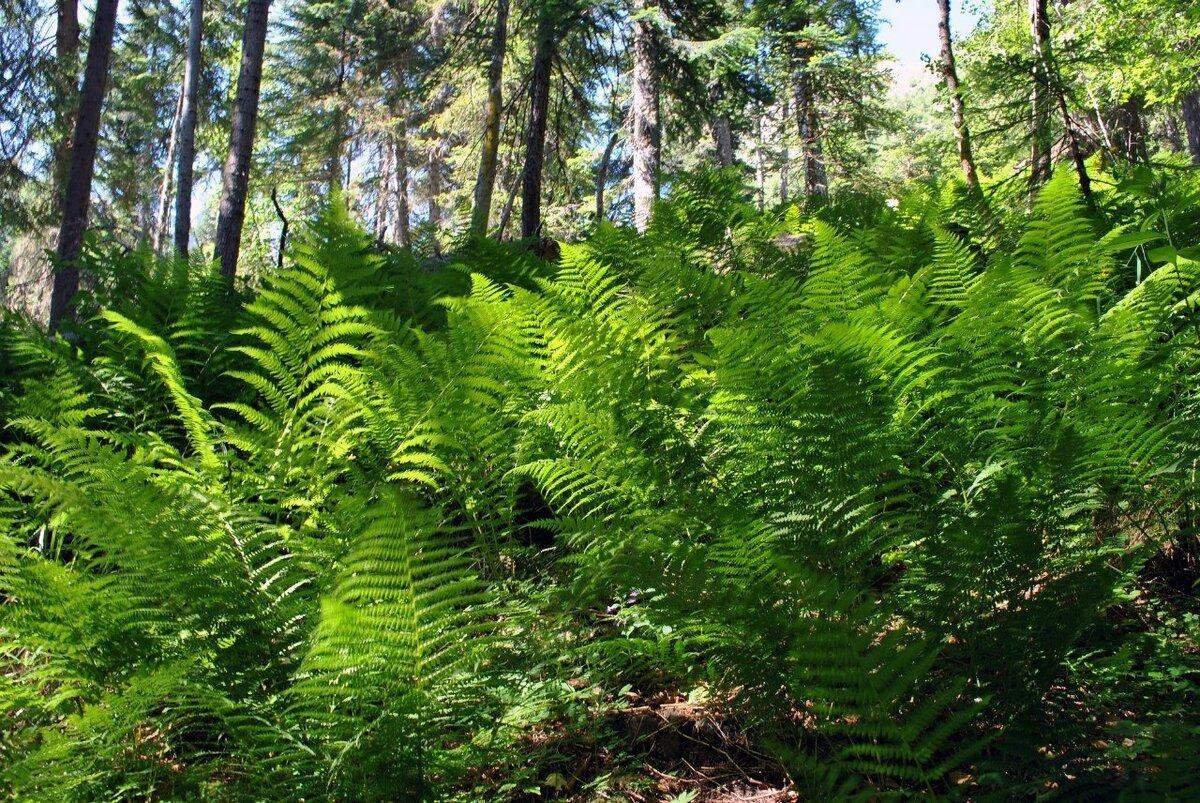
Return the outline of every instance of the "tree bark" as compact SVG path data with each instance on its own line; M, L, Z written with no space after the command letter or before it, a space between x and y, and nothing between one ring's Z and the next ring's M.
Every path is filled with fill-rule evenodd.
M222 176L222 187L213 256L219 261L222 274L231 282L235 276L240 248L257 120L264 51L270 0L247 0L247 5L239 75L232 117L230 145Z
M824 196L828 192L826 171L824 161L812 77L808 65L812 55L806 52L801 59L801 66L796 78L794 89L794 101L803 167L804 191L807 196Z
M645 17L645 11L654 8L654 0L633 0L633 10L636 17L633 26L633 57L630 148L632 160L633 199L634 207L633 220L636 231L644 232L649 224L654 204L658 196L659 140L658 126L659 93L655 54L656 29L653 22ZM602 191L598 185L597 218L603 217L601 207ZM610 148L606 153L604 176L606 181Z
M1031 94L1031 162L1030 189L1031 195L1049 178L1051 167L1051 149L1049 79L1047 68L1050 64L1050 27L1046 0L1029 0L1030 23L1034 49L1034 64Z
M185 86L181 85L180 93L171 123L167 149L157 203L155 222L152 234L152 251L159 253L167 228L171 203L172 182L175 176L175 162L183 111Z
M755 179L757 202L757 207L760 212L765 209L766 193L765 134L763 118L765 113L760 104L756 109L755 173Z
M1122 157L1132 163L1147 163L1149 159L1145 127L1143 116L1144 98L1140 95L1133 95L1115 109L1111 128L1116 134L1117 139L1116 144Z
M610 137L601 158L597 173L595 192L595 218L597 223L607 219L605 203L605 193L611 161L613 151L618 141L618 135L615 131Z
M1195 90L1184 96L1181 109L1181 115L1186 130L1187 148L1192 158L1194 164L1200 165L1200 90Z
M61 205L65 191L70 160L77 87L77 66L80 29L78 14L78 0L57 0L56 8L54 105L55 129L59 136L54 146L52 170L54 197L54 217L61 219Z
M198 116L199 87L201 78L203 23L203 0L191 0L187 51L183 92L183 112L180 129L174 232L174 246L178 254L184 258L188 257L191 225L191 211L194 180L195 144Z
M431 232L434 254L440 256L441 252L439 235L442 216L442 212L440 204L441 182L441 165L440 142L435 135L433 144L428 148L427 157L428 191L428 216Z
M969 128L965 116L964 104L958 78L952 41L950 11L950 0L938 0L940 15L938 25L938 30L941 46L941 72L948 92L956 135L956 139L959 161L969 188L978 197L982 197L982 190L973 153Z
M550 10L543 8L539 14L535 50L530 81L530 117L527 132L522 180L521 236L525 239L541 237L541 193L547 128L551 73L556 50L556 22Z
M389 226L389 219L391 203L390 197L392 168L391 162L392 154L390 143L382 139L378 144L377 157L378 168L377 174L374 222L375 239L380 243L385 242Z
M782 101L779 131L783 132L780 171L780 202L785 205L789 202L789 184L791 155L786 133L788 125L788 100L785 93Z
M71 147L70 162L61 209L62 215L57 252L60 265L54 277L49 316L49 330L55 332L67 314L79 284L78 258L87 222L103 101L108 81L109 64L112 51L118 0L97 0L95 9Z
M717 163L719 167L724 168L731 167L734 163L734 147L731 121L728 114L721 113L714 117L711 126Z
M503 64L506 50L509 4L509 0L497 0L497 15L492 37L491 56L488 72L488 95L486 104L480 162L474 192L472 215L469 230L471 236L486 237L496 177L501 125Z
M397 243L402 247L407 248L411 245L410 230L410 208L408 190L408 167L407 116L402 115L400 128L394 146L395 150L393 160L395 168L397 218L396 223L396 231Z

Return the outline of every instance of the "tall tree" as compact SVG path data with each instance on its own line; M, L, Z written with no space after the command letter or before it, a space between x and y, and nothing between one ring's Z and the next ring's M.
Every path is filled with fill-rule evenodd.
M487 232L496 177L501 125L503 64L506 51L509 7L509 0L497 0L496 18L492 36L490 61L487 75L488 89L479 167L475 184L470 231L473 236L484 236Z
M55 209L56 216L61 214L61 203L64 197L73 135L73 113L76 103L78 50L80 35L78 12L78 0L56 0L55 61L55 74L53 83L54 99L55 129L58 133L52 157L53 185Z
M222 274L231 281L236 272L245 213L250 168L258 111L264 51L270 0L247 0L240 69L232 114L230 146L222 175L222 186L214 247L214 257L219 261Z
M972 148L970 133L965 115L963 98L959 83L952 41L950 0L938 0L939 10L938 31L941 45L940 62L942 76L948 93L956 137L958 156L965 179L972 192L981 197L982 191Z
M186 86L181 85L181 90L171 122L166 155L157 203L155 220L152 235L152 250L157 253L160 249L166 230L171 204L171 191L175 177L174 168L183 111Z
M655 61L655 25L651 15L657 11L655 0L633 0L633 52L630 149L632 158L634 225L637 232L644 232L649 224L654 203L658 195L659 137L659 96L657 68ZM607 158L603 165L607 174ZM603 215L598 206L597 217Z
M87 222L95 164L101 113L107 84L115 28L118 0L97 0L94 14L71 148L71 159L62 202L62 220L59 232L57 255L60 264L54 278L49 316L49 329L55 331L66 316L79 284L79 270L78 259Z
M533 60L529 84L530 105L521 188L521 238L540 237L542 232L541 201L544 163L552 69L557 50L559 33L558 29L557 10L553 2L540 3L536 30Z
M1029 0L1030 27L1033 41L1034 57L1030 105L1031 157L1030 187L1032 192L1049 178L1051 168L1052 135L1050 129L1050 78L1047 70L1051 63L1050 48L1050 23L1047 11L1047 0Z
M180 127L174 234L174 248L181 256L186 258L189 250L196 136L198 109L199 88L201 73L204 5L203 0L191 0L188 39L183 89L183 111Z

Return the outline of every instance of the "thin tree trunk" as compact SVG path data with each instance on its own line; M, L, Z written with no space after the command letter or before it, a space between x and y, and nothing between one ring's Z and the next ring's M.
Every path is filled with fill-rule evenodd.
M1086 166L1086 162L1079 141L1078 133L1071 119L1064 94L1060 91L1056 91L1056 100L1066 134L1067 144L1077 175L1081 191L1089 205L1093 204L1093 197L1090 179Z
M597 173L595 193L595 218L598 223L607 219L605 203L605 193L612 154L618 139L618 134L614 131L610 137L601 158Z
M480 163L477 175L469 233L476 237L486 237L497 170L502 110L502 90L503 66L506 50L509 4L509 0L498 0L496 20L492 38L491 57L488 72L488 96L486 104Z
M203 25L203 0L191 0L190 15L184 85L182 94L183 108L180 129L174 232L174 246L178 254L184 258L188 257L191 223L191 210L194 179L195 143L198 115L198 101L201 76Z
M630 145L632 160L633 199L634 207L633 220L635 229L640 233L645 231L649 224L654 204L658 196L659 139L658 128L658 79L655 61L655 24L642 13L654 7L654 0L633 0L633 9L636 17L633 27L633 63L630 117L631 128ZM602 218L602 189L598 184L597 197L597 219ZM604 161L604 179L607 179L608 158L611 151L611 142Z
M1195 90L1185 95L1182 102L1181 113L1186 132L1187 148L1192 158L1194 164L1200 165L1200 90Z
M222 174L222 187L213 256L219 261L222 274L231 281L235 276L240 248L258 112L264 50L270 0L247 0L240 69L232 117L230 147Z
M822 196L827 194L828 188L816 107L816 101L809 64L812 54L804 53L801 62L801 68L796 78L794 93L795 111L800 142L803 167L804 191L807 196Z
M760 104L756 110L755 177L757 200L757 206L760 212L765 209L766 197L765 135L763 119L765 111Z
M950 10L950 0L938 0L940 14L938 29L941 46L941 69L949 97L956 136L958 156L968 187L978 197L982 197L982 190L973 154L969 129L965 116L964 104L958 78L952 42Z
M509 191L501 211L497 226L497 238L503 242L514 209L516 196L521 183L520 177L515 175L509 176L505 175L508 179Z
M397 219L396 223L397 241L400 246L406 248L411 244L410 234L408 182L408 169L407 116L402 114L400 127L394 146L395 150L393 160L395 168Z
M346 118L342 104L342 98L347 68L346 49L347 29L343 27L341 41L338 72L335 83L334 106L331 124L327 170L330 195L344 187L348 183L349 173L348 169L343 175L342 164L344 146L348 138L346 127Z
M780 202L785 205L789 202L789 184L791 155L787 137L789 105L785 94L782 104L779 130L782 134L782 143L780 174Z
M59 136L54 146L52 173L54 180L53 215L60 220L62 211L61 205L65 192L70 161L77 88L77 69L80 28L78 16L78 0L57 0L56 9L54 101L55 129Z
M278 192L276 187L273 187L270 196L272 203L281 223L281 227L277 250L277 259L276 266L277 270L282 270L289 232L289 220L285 215L278 199Z
M49 328L53 333L61 324L78 289L79 281L78 259L87 222L103 101L108 81L109 64L112 51L118 0L97 0L96 4L71 148L71 158L62 205L62 215L57 252L60 266L54 278L49 317Z
M152 235L152 251L159 253L167 228L171 203L172 182L175 176L175 161L183 111L185 87L181 85L181 89L172 121L156 210L156 217Z
M539 14L535 50L530 81L530 117L527 132L522 181L521 235L523 239L540 237L542 225L541 216L541 199L551 75L556 48L556 22L550 10L543 9Z
M440 204L441 180L440 142L435 133L434 142L429 148L427 155L428 190L428 215L432 237L434 254L440 256L441 252L440 241L440 232L442 213Z
M1029 0L1030 23L1035 56L1031 94L1031 163L1030 186L1031 195L1049 178L1051 167L1051 150L1049 76L1047 69L1050 64L1050 27L1046 0Z
M374 222L375 238L378 242L383 243L387 234L390 203L389 198L392 168L391 161L391 148L386 140L380 140L377 152L377 175Z

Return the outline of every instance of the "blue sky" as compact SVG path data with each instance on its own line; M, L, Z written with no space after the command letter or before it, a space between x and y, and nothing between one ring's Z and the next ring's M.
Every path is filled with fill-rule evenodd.
M898 84L905 85L923 70L921 54L935 56L940 48L937 39L937 6L935 0L881 0L879 37L885 49L897 62L894 72ZM983 0L952 0L952 34L956 39L964 37L973 30L980 16Z

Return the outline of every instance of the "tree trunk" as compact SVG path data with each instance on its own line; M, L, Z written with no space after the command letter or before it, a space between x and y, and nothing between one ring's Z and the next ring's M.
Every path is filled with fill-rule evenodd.
M824 196L828 193L827 181L816 107L816 102L811 73L808 66L812 54L804 53L801 60L801 67L797 75L794 88L794 98L798 132L800 139L805 194L809 196Z
M734 163L734 147L731 120L727 114L722 113L715 116L711 125L715 151L718 166L722 168L731 167Z
M958 78L952 40L950 14L950 0L938 0L940 14L938 29L941 46L941 71L948 92L956 135L957 148L960 164L969 188L977 197L982 197L982 191L973 154L969 129L965 116L964 104Z
M428 189L428 216L431 232L434 254L440 256L441 251L439 238L442 214L440 203L441 183L441 170L440 143L435 134L434 143L428 148L427 159Z
M203 24L203 0L191 0L189 28L184 83L182 95L183 107L180 129L174 232L174 246L178 254L184 258L188 257L191 223L191 210L194 179L195 143L198 115L198 101L201 76Z
M95 9L71 147L70 162L61 209L62 215L57 252L60 265L54 279L49 316L49 327L52 332L57 329L66 315L79 286L79 267L77 262L87 221L103 100L106 90L116 19L118 0L97 0Z
M52 170L54 198L54 217L61 219L61 204L64 197L70 159L77 88L77 67L80 32L77 0L57 0L56 12L54 101L55 129L59 136L54 146Z
M783 143L781 154L780 177L780 202L785 205L789 203L789 186L791 153L787 138L788 118L788 100L785 94L782 104L779 131L783 134L782 139Z
M346 117L343 107L343 92L347 69L346 48L347 29L343 27L340 43L339 64L335 83L334 106L330 128L329 152L327 158L327 173L330 197L349 182L349 169L343 174L342 165L344 146L349 137L346 130Z
M475 187L471 221L469 231L471 236L486 237L495 183L500 142L503 66L506 48L509 6L509 0L498 0L496 20L492 38L491 57L488 72L488 95L486 105L480 162Z
M597 173L595 193L595 218L597 223L607 219L605 203L605 193L611 161L611 157L618 140L618 135L615 131L610 137L601 158ZM636 222L636 210L635 212L635 224Z
M633 9L636 17L633 27L633 57L630 148L632 159L633 201L634 205L633 220L636 231L644 232L649 224L654 204L658 196L659 139L658 128L659 89L655 57L656 28L653 22L645 17L644 12L654 8L654 0L633 0ZM597 219L603 217L600 205L602 191L598 184ZM606 151L604 178L607 178L607 158L611 151Z
M1040 185L1049 178L1051 167L1050 96L1049 75L1047 69L1050 64L1050 27L1046 0L1029 0L1030 22L1035 55L1031 95L1031 160L1030 191L1032 195Z
M181 125L186 87L181 84L181 90L171 124L167 149L156 210L156 216L152 236L152 251L159 253L167 228L171 203L172 182L175 176L175 159Z
M1117 147L1121 156L1131 163L1147 163L1149 159L1143 115L1144 99L1141 95L1133 95L1118 107L1115 111L1111 128L1115 133Z
M249 173L253 152L270 0L248 0L243 37L240 69L232 117L230 146L222 176L222 187L213 256L219 261L222 274L232 282L236 272L248 190Z
M408 170L407 115L402 115L400 128L394 146L395 150L393 160L395 168L397 218L396 223L396 232L397 242L401 247L408 248L411 243L410 234L408 182Z
M1187 148L1192 158L1194 164L1200 165L1200 90L1196 90L1185 95L1182 102L1181 113L1186 132Z
M377 160L378 167L377 175L374 223L375 237L378 243L385 242L389 226L391 177L393 172L391 163L392 151L390 144L385 140L381 140L378 145Z
M551 77L551 72L556 49L556 22L552 13L544 8L539 14L535 50L530 81L530 117L527 132L522 180L521 236L525 239L540 237L542 224L541 217L541 195Z

